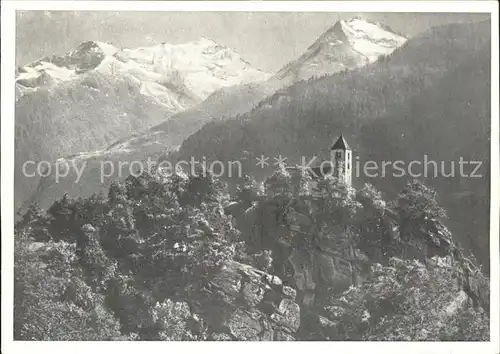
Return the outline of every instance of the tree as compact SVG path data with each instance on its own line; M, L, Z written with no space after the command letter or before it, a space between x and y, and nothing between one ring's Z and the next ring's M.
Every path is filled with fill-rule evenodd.
M246 175L243 178L243 183L237 186L237 190L236 199L244 203L247 208L251 206L253 202L257 200L259 189L258 185L254 178L250 176Z
M486 313L470 306L470 300L458 285L459 269L454 265L444 263L424 264L416 260L404 260L392 258L387 266L373 265L368 278L361 286L350 289L339 295L334 295L326 309L327 316L338 324L339 340L374 340L407 341L424 340L428 341L459 340L485 340L488 336L489 319ZM472 321L466 324L465 319Z
M14 337L18 340L123 340L118 322L110 312L104 306L103 297L91 289L83 280L76 252L76 245L67 243L63 241L33 244L22 234L18 234L15 243L15 268Z
M292 196L291 177L290 173L286 169L285 164L279 164L273 174L267 178L264 185L266 194L268 197L285 200L290 198Z
M53 204L47 217L36 207L31 208L15 229L22 237L15 238L24 242L17 250L16 305L16 332L18 338L51 339L93 339L108 338L108 334L114 333L110 339L122 338L119 330L126 334L136 333L141 339L158 339L158 329L153 318L153 305L170 297L188 297L191 291L202 285L208 275L234 256L234 245L239 236L229 216L224 214L223 204L227 195L226 188L210 175L176 175L166 178L157 175L133 177L112 184L107 199L97 195L83 199L71 199L67 196ZM33 232L45 229L49 243L33 242ZM118 317L120 324L113 318L113 313ZM41 250L35 254L30 248ZM42 310L38 310L39 303L43 305ZM99 327L106 325L106 330Z
M312 178L310 174L308 169L304 169L300 166L296 166L296 168L292 169L291 176L292 193L294 197L299 198L311 195L310 194L310 187L312 182Z
M432 189L426 186L418 180L408 182L397 198L394 208L399 220L400 238L404 245L403 252L403 258L409 257L409 251L412 251L413 256L422 258L431 257L436 254L442 255L449 254L454 245L451 239L451 234L444 225L443 221L447 216L445 210L437 203L437 193Z
M217 203L221 201L223 197L228 197L223 194L224 187L221 182L215 178L211 172L202 166L199 165L195 167L194 174L190 175L184 192L181 197L180 201L181 205L190 205L198 208L202 203Z
M100 239L99 231L89 224L85 224L82 228L86 238L83 249L81 252L82 264L88 280L87 282L92 285L93 289L99 292L104 293L108 284L108 282L116 276L117 266L116 262L110 259L105 253L101 244Z
M51 240L51 235L49 231L50 224L51 218L47 213L41 210L37 204L32 204L21 217L20 221L17 222L15 227L17 231L18 230L24 229L26 233L26 237L40 242L45 242Z
M447 217L444 209L440 207L437 201L437 193L432 189L424 185L421 181L414 180L407 183L404 189L400 193L397 198L397 210L400 214L402 218L402 221L417 220L421 220L425 218L437 218L444 219Z

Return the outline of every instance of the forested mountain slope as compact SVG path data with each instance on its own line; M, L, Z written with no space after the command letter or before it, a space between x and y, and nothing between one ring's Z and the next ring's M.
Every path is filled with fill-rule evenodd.
M263 154L271 157L281 153L288 158L287 163L300 163L300 156L329 158L329 148L333 138L341 134L347 137L362 167L364 161L371 160L378 162L402 159L408 163L413 159L423 160L426 153L430 159L443 160L447 167L462 154L464 159L473 158L483 161L483 178L466 180L462 178L430 180L445 200L463 191L474 197L469 200L477 211L477 225L468 230L461 217L471 206L465 201L449 200L447 205L462 240L471 239L483 246L472 246L487 267L488 253L484 247L488 234L488 204L483 197L488 195L490 92L489 22L472 24L456 24L439 27L410 40L391 55L365 68L296 84L261 102L259 106L250 112L228 121L208 124L184 142L179 152L179 159L193 156L226 161L241 160L244 172L259 177L267 175L270 170L257 168L255 158ZM405 178L391 178L392 175L376 179L382 191L391 194L405 183ZM359 177L354 177L354 186L373 180L359 171Z
M319 181L317 194L309 193L307 175L291 175L281 166L260 186L250 178L231 196L221 182L201 168L191 175L180 173L166 178L158 174L136 178L130 176L125 182L114 183L106 196L73 199L66 196L54 203L46 212L33 205L16 225L14 335L19 340L313 340L489 340L489 279L462 254L442 220L447 212L437 203L435 191L420 183L408 183L393 201L386 202L375 188L369 185L357 190L328 177Z

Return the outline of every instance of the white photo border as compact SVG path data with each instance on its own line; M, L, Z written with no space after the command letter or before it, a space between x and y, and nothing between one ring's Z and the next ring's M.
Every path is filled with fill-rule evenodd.
M140 351L160 351L169 350L176 354L185 351L202 351L206 353L219 353L223 350L237 350L242 354L253 353L257 350L278 350L292 353L305 350L323 352L359 353L363 352L420 354L425 353L500 353L499 338L500 293L499 284L499 219L500 215L499 124L499 70L498 3L494 1L307 1L141 1L2 1L1 8L1 169L1 196L2 266L1 270L2 292L2 334L2 353L81 353L118 351L122 353L136 353ZM231 11L276 12L398 12L491 13L492 60L491 115L491 186L490 219L490 271L491 283L490 342L261 342L80 342L26 342L13 340L13 329L14 203L14 125L15 92L14 88L15 72L15 10L121 11L191 11L202 12Z

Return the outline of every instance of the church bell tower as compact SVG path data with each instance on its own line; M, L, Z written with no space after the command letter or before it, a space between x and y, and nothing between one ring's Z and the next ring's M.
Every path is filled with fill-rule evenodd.
M331 160L333 171L333 176L336 178L342 179L346 184L350 186L352 182L352 151L351 149L342 135L340 135L336 142L332 145L331 150Z

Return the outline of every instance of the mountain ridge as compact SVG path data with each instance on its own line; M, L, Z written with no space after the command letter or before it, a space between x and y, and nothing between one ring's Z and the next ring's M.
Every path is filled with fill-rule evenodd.
M76 49L61 56L56 55L43 57L36 61L19 68L16 80L18 91L33 92L39 87L50 87L65 81L78 80L79 76L93 70L105 75L129 77L141 83L141 93L154 98L174 113L188 107L172 98L162 96L174 95L175 91L169 92L168 84L182 82L187 94L195 103L199 103L215 90L227 86L266 79L269 75L261 70L254 68L236 52L209 39L203 37L196 41L175 45L164 43L155 46L120 49L104 42L96 41L84 41Z
M458 159L457 153L476 152L470 157L484 162L486 170L489 155L488 132L488 124L483 121L489 118L488 107L489 95L480 97L488 87L489 34L489 24L451 25L438 28L411 39L402 47L391 55L371 65L352 71L296 84L263 100L258 107L236 119L206 124L202 129L185 140L174 159L184 160L188 155L197 158L202 154L210 161L241 161L245 172L261 179L273 172L271 168L260 169L255 166L255 160L246 156L287 156L287 164L300 163L300 156L325 158L329 159L328 147L333 135L345 134L362 164L366 161L389 161L422 158L424 153L435 159L448 162ZM488 235L488 204L482 199L489 186L486 177L479 181L459 179L430 181L442 195L452 215L455 233L464 244L471 243L479 258L488 259L487 245ZM401 187L401 180L379 177L376 183L369 178L362 178L353 183L373 183L386 193L394 193L394 188ZM473 227L466 221L467 209L466 205L474 205L477 221ZM460 201L448 196L457 195L459 191L469 191L473 199ZM471 148L455 132L467 133L474 137ZM409 128L414 135L411 143L401 137ZM475 97L468 107L460 98ZM481 122L470 121L470 116L481 117ZM415 57L428 59L414 64Z
M228 87L215 91L196 107L187 110L174 115L172 119L158 125L154 130L173 131L181 136L182 140L200 128L204 124L212 120L223 120L241 114L247 113L267 97L298 81L309 79L315 76L330 75L347 69L352 70L369 64L370 59L359 61L361 57L366 57L361 52L355 51L349 43L348 36L341 32L346 43L342 43L339 59L331 55L321 55L319 61L325 62L324 67L315 67L312 72L305 71L303 75L286 73L291 70L301 71L303 67L309 65L307 58L313 54L307 51L315 46L317 53L311 57L316 58L323 48L319 44L323 42L328 33L342 26L342 22L349 23L356 21L377 26L379 31L386 36L397 38L399 42L390 48L384 49L381 53L389 53L406 43L406 38L396 34L392 35L386 27L385 31L383 26L356 17L349 21L338 21L321 35L301 56L285 65L267 80L248 84ZM327 42L321 45L329 46ZM344 61L347 65L339 63ZM346 62L353 61L353 63Z
M37 61L18 68L16 83L16 177L16 208L35 189L38 180L24 176L21 170L25 161L54 161L61 157L86 151L100 150L117 141L133 134L142 133L180 111L199 103L214 90L227 86L268 78L268 74L253 68L235 52L208 39L203 38L194 42L178 45L162 44L150 47L141 47L133 49L120 49L104 42L94 41L85 41L72 51L60 56L44 57Z
M239 118L231 119L226 123L213 121L207 124L199 131L191 136L184 142L180 139L171 137L184 133L186 120L173 118L152 128L151 132L129 139L121 139L119 144L126 144L130 140L127 151L118 149L118 146L109 147L104 154L112 159L140 160L149 156L156 158L173 151L172 147L183 143L182 153L197 156L202 152L205 156L210 157L215 152L212 148L216 146L209 143L210 137L207 141L201 136L210 131L214 130L217 141L219 133L236 130L239 125L253 115L257 115L275 105L289 105L292 97L299 95L301 101L303 97L323 97L327 103L325 92L332 89L330 82L334 82L342 90L337 90L336 94L340 100L346 100L358 91L363 92L366 80L371 80L372 75L376 75L380 80L387 80L386 73L392 72L395 77L391 80L399 85L409 79L406 67L399 67L400 57L413 57L413 50L422 50L420 38L410 39L410 46L406 45L391 56L390 63L386 61L380 61L347 74L342 72L335 75L313 80L309 83L302 81L269 96L249 112ZM429 85L428 81L436 80L441 76L440 72L449 67L454 63L446 61L446 67L441 66L444 61L438 60L439 66L432 63L426 72L419 69L414 75L421 76L426 80L407 86L405 92L397 89L394 95L378 84L373 86L376 93L374 100L383 100L387 106L391 106L393 101L398 99L398 95L412 95ZM41 181L45 192L35 197L35 200L46 206L47 201L43 202L51 193L55 195L50 200L61 196L61 185L57 186L49 178ZM192 114L190 121L195 123L194 129L200 128L206 123L205 118L200 118L201 114L207 114L200 110L194 113L190 110L182 113L184 117L188 114ZM467 52L468 48L463 39L452 48L455 53ZM317 147L306 151L318 151L318 142L322 139L318 136L312 136L308 143ZM90 184L100 183L98 175L92 172L92 168L88 171ZM265 126L279 117L271 113L274 118L265 119L260 123L255 122L257 131L259 124ZM63 189L74 195L72 184L69 177ZM317 94L312 94L308 88L312 85L322 87ZM88 193L94 188L80 186L76 189L82 192L83 187ZM224 153L230 153L232 149L226 149L220 146ZM332 129L324 127L318 131L327 132ZM301 110L312 109L307 104ZM414 42L419 43L420 47L414 48ZM411 53L406 54L407 47L411 48ZM242 143L240 148L244 149L246 143ZM442 56L447 57L449 54L442 52ZM223 123L225 127L221 131L220 127ZM279 119L288 119L286 115ZM200 148L205 145L211 148ZM422 44L428 46L427 41ZM255 151L256 157L260 153ZM235 137L242 134L238 133Z
M327 68L317 71L317 75L355 68L366 65L375 61L381 55L387 55L405 43L407 39L384 28L379 24L368 21L359 17L355 17L348 21L342 20L338 21L331 27L324 32L313 44L309 46L304 54L278 71L275 77L281 80L287 79L293 82L311 77L307 72L301 75L302 71L307 70L307 66L315 66L315 70L322 63L327 63L330 65L337 65L333 69ZM332 56L338 56L340 52L344 55L338 60ZM330 58L334 61L329 63L325 58ZM315 59L319 56L318 60Z

